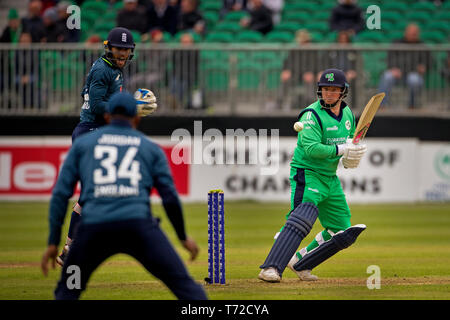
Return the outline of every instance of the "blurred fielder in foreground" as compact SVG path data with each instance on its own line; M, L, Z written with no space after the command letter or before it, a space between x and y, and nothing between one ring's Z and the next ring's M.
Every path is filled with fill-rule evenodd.
M201 286L192 280L180 258L158 226L158 220L152 217L149 198L150 190L155 186L162 199L163 205L179 239L191 255L191 260L195 259L199 250L195 241L186 236L181 204L174 186L168 163L162 149L134 128L138 125L140 118L137 114L136 101L130 93L117 93L111 97L105 117L110 124L79 138L71 148L61 170L51 198L49 213L50 232L47 249L42 258L41 268L45 276L48 272L48 263L50 259L54 268L68 201L73 193L77 181L81 180L84 203L82 219L76 238L73 242L63 267L60 280L55 291L55 299L78 299L93 272L101 263L114 254L123 253L130 255L136 259L151 273L164 282L178 299L208 299ZM80 284L78 288L69 287L67 282L73 268L80 268Z
M350 222L351 214L341 185L336 173L337 167L341 157L344 168L356 168L367 149L365 145L353 144L351 138L354 134L356 125L354 115L348 106L343 100L347 95L349 87L343 72L337 69L329 69L324 71L319 80L317 94L319 99L301 112L299 118L303 129L298 135L298 141L291 164L290 180L291 184L291 210L287 215L287 221L279 233L265 261L260 267L259 279L269 282L279 282L286 266L296 273L301 280L313 281L319 279L310 273L312 269L341 250L351 245L367 226L363 225L351 226ZM317 235L311 244L296 253L297 248L310 231L318 218L324 230Z

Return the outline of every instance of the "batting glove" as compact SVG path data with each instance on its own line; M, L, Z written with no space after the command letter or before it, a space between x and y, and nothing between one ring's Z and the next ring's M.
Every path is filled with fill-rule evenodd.
M338 145L338 155L343 155L343 164L345 168L356 168L359 164L360 161L366 152L368 147L364 144L360 144L356 145L352 143L352 139L348 139L345 144Z
M351 160L344 158L343 157L342 161L344 168L348 169L351 168L357 168L360 162L360 160Z

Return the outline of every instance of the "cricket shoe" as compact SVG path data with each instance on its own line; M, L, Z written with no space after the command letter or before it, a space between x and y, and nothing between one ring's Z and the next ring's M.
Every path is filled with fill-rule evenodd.
M294 269L294 266L299 260L296 254L294 254L294 255L291 259L288 264L288 267L303 281L317 281L318 279L319 278L315 275L311 275L311 270L304 270L298 271Z
M271 267L263 269L262 269L258 276L259 279L267 282L271 282L273 283L280 282L281 278L278 272L275 268Z
M69 250L69 246L67 245L65 245L61 254L56 258L56 262L61 266L63 266L66 258L68 254Z

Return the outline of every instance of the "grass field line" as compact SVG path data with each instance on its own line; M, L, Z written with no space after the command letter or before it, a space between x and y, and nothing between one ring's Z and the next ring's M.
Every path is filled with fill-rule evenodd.
M320 279L314 282L302 281L298 279L284 279L279 283L267 283L260 280L256 279L234 279L228 280L226 285L205 285L205 288L213 290L220 289L218 290L230 289L234 290L239 289L247 290L249 287L256 288L272 288L276 289L299 288L316 288L343 287L366 286L366 278L334 278ZM450 276L448 277L424 277L392 278L385 278L381 279L381 286L397 286L420 285L450 285ZM95 288L129 287L156 286L165 286L158 280L148 280L144 281L133 281L108 283L92 281L89 286ZM196 281L200 284L204 285L204 281Z
M21 268L36 267L37 269L40 265L40 263L38 262L27 262L23 263L0 263L0 269L6 269Z

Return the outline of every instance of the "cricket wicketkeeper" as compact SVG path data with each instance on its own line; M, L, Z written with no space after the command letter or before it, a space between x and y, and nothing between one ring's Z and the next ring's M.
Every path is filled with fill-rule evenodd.
M319 279L310 272L315 267L338 252L354 243L358 236L367 226L363 225L351 226L350 220L351 214L339 179L336 174L337 167L341 158L345 168L356 168L367 149L365 145L354 145L351 139L354 134L356 125L355 117L347 104L343 99L347 96L349 87L344 73L337 69L328 69L323 72L318 83L318 100L303 110L297 120L303 123L303 129L298 135L298 141L291 164L290 178L291 186L291 210L287 215L287 220L278 235L265 261L260 267L259 279L269 282L280 282L284 270L287 266L297 274L301 280L313 281ZM308 246L296 252L301 242L308 235L318 217L323 229Z
M106 124L104 117L108 100L114 94L123 90L123 68L127 66L131 61L134 55L135 45L132 34L127 28L116 27L109 32L108 37L104 42L105 53L93 63L92 67L87 76L86 81L81 93L83 100L83 104L81 108L80 121L73 131L72 136L72 144L80 136L93 131ZM57 259L57 263L62 266L68 253L71 244L74 239L78 226L81 221L81 211L84 199L80 199L73 208L67 239L62 252ZM138 115L142 117L151 114L157 108L156 99L153 93L147 89L139 89L135 94Z

